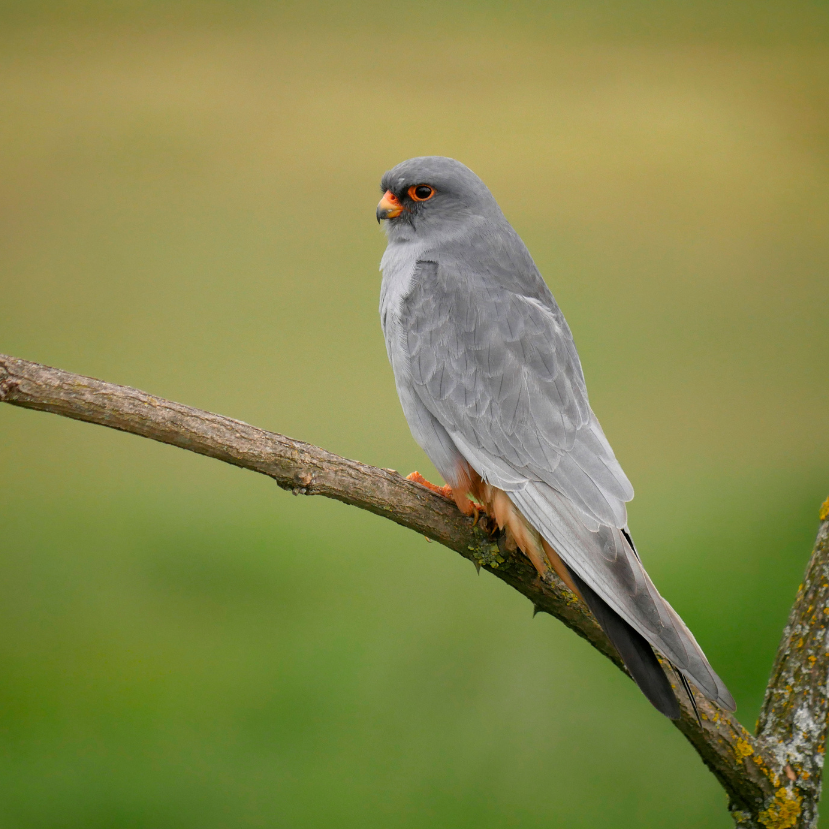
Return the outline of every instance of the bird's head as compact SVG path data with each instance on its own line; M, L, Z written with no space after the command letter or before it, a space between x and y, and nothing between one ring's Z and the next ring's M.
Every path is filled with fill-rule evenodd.
M384 174L381 183L382 198L377 207L376 215L378 222L385 220L385 229L391 240L456 227L472 219L501 215L495 199L480 178L463 164L453 159L439 156L426 156L406 160Z

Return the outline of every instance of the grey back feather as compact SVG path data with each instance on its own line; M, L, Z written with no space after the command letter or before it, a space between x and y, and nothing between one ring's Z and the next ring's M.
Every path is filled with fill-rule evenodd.
M431 251L432 259L418 262L410 291L401 304L401 320L413 390L426 409L444 428L461 454L485 480L507 491L512 500L572 570L706 694L727 708L734 708L733 700L685 625L658 592L622 532L627 523L625 503L634 492L589 406L583 375L570 331L548 290L531 297L506 289L490 263L478 265L485 273L462 269L454 257L454 270L444 267L440 253Z
M421 213L389 231L389 246L383 260L381 317L399 394L413 434L447 480L452 480L458 458L464 458L486 481L506 491L519 509L575 573L708 696L732 711L735 703L683 622L656 590L626 536L627 504L634 492L589 405L584 376L569 327L522 241L509 225L488 190L472 172L452 160L431 158L406 161L384 178L384 188L426 170L440 177L453 198L443 207L453 218Z

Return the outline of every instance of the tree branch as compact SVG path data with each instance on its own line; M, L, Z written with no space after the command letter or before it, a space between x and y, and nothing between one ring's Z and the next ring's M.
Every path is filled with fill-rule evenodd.
M492 538L456 509L455 504L388 469L380 469L334 455L320 448L222 416L153 396L136 389L112 384L0 354L0 402L98 424L166 443L267 475L281 487L300 494L325 496L381 515L442 544L489 571L528 598L536 609L558 618L623 670L619 657L585 606L554 576L545 584L522 554L508 552L501 537ZM825 629L829 611L829 523L825 522L781 644L761 717L759 738L752 737L731 714L697 695L703 726L699 726L689 704L681 692L682 716L676 724L726 790L737 825L778 829L815 826L827 717L826 685L829 668Z
M827 681L829 677L829 630L829 498L820 510L822 522L817 538L814 551L790 614L775 661L757 727L758 739L775 759L788 781L789 809L793 814L800 805L799 826L816 828L827 732Z

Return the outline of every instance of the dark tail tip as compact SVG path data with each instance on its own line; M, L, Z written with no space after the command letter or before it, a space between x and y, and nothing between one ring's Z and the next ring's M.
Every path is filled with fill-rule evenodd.
M626 667L639 688L655 708L670 719L680 719L680 707L669 680L658 661L652 647L645 638L624 620L591 588L571 570L571 574L585 601L604 631L619 653Z
M679 678L693 709L699 728L702 729L703 727L702 721L691 685L686 677L672 664L675 673Z

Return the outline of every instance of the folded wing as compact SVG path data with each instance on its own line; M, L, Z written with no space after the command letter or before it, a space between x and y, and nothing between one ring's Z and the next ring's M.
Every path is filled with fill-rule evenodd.
M626 503L634 493L590 407L580 363L568 326L549 291L538 289L540 278L533 281L533 291L521 292L512 275L470 273L454 263L419 261L411 290L401 305L401 319L412 386L424 406L446 430L459 451L485 481L503 489L570 568L616 612L710 697L732 711L735 703L685 625L653 585L624 533L627 522Z

